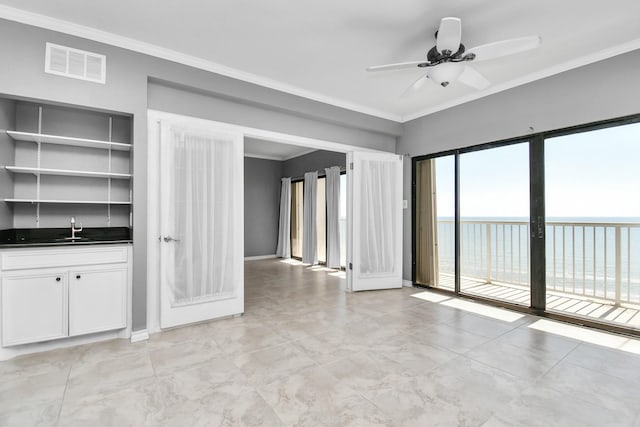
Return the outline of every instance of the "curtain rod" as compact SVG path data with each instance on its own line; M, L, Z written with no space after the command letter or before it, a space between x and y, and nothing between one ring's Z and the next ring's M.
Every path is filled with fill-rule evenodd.
M299 176L301 177L292 177L291 180L292 182L304 180L304 176ZM326 173L325 172L315 171L318 172L318 178L322 177L326 177ZM346 166L340 166L340 171L341 173L346 172ZM314 171L310 171L308 172L312 172Z

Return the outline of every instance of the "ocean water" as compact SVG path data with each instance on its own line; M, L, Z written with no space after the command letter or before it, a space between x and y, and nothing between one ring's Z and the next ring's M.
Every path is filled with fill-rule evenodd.
M617 298L622 302L640 303L640 218L548 218L545 226L546 242L546 281L548 289L613 300ZM461 218L461 276L517 284L529 285L529 223L527 218ZM454 226L452 218L438 218L438 247L439 267L441 272L454 273Z

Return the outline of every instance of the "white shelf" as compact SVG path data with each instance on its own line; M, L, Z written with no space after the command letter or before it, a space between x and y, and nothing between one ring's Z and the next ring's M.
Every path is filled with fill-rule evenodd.
M71 137L59 136L27 132L11 131L7 130L6 133L12 138L17 141L38 142L42 143L64 145L86 147L90 148L109 149L123 151L130 151L132 145L121 143L97 140Z
M39 203L46 204L67 204L90 205L131 205L131 201L84 201L62 200L28 199L13 199L9 198L4 200L5 202L10 203L18 203L35 204Z
M123 179L129 179L133 176L130 174L86 171L56 169L42 168L13 166L5 166L6 169L11 172L16 173L40 175L56 175L61 176L84 177L104 178Z

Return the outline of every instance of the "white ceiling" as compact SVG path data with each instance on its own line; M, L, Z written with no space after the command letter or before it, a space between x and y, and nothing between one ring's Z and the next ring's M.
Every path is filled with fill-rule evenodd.
M95 36L101 41L108 39L136 50L161 52L162 56L175 58L229 75L314 99L395 120L404 121L540 78L618 54L640 48L640 0L618 0L611 2L596 0L495 0L491 1L403 0L388 1L354 0L325 0L307 1L285 0L188 0L159 2L152 0L114 0L99 2L80 0L0 0L0 16L56 29L69 28L69 32L91 37L91 32L85 28L69 26L69 22L111 33L107 38L104 33ZM457 83L444 88L428 83L414 96L401 99L399 95L421 74L420 69L371 74L365 71L366 66L423 59L434 44L433 35L442 16L461 17L463 25L463 42L467 48L504 39L536 34L542 36L543 46L535 51L475 64L476 68L494 84L481 93ZM52 24L38 16L23 11L49 16L66 22L56 21Z
M308 147L293 145L258 139L245 137L244 142L244 153L245 157L259 158L264 159L283 161L297 157L316 151L316 149L311 149Z

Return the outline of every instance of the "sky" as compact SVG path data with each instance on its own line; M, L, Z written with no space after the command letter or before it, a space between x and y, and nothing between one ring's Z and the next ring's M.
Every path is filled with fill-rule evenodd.
M545 143L545 192L547 217L599 218L640 217L640 124L631 124L547 139ZM460 155L460 177L461 217L529 217L529 188L528 143L523 143ZM453 155L436 159L436 188L438 217L453 217Z

